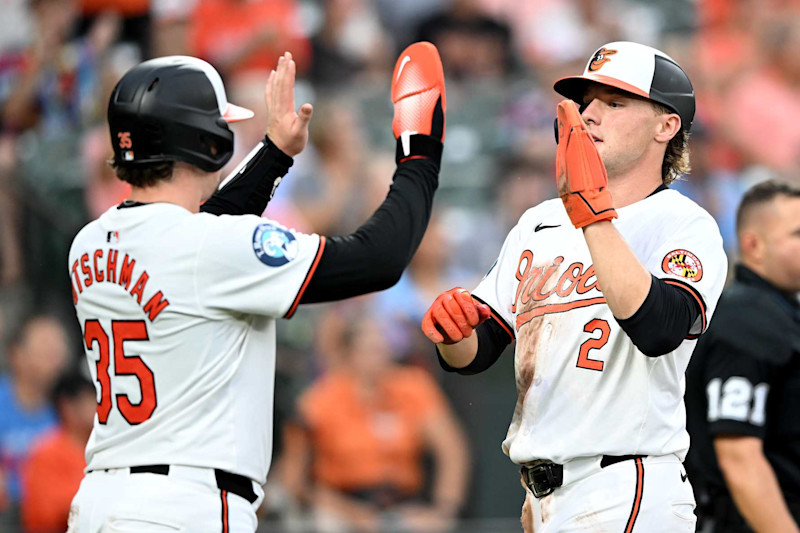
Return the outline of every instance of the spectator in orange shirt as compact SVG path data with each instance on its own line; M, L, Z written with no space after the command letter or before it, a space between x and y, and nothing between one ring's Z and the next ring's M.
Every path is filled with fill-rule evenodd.
M226 76L251 70L267 73L276 63L286 49L292 52L299 73L304 72L308 64L309 44L300 24L296 2L292 0L199 0L190 20L190 53L210 62Z
M286 427L282 469L286 486L298 499L311 506L319 531L380 531L384 521L391 521L393 530L430 533L449 529L463 502L466 491L468 454L463 433L437 384L424 370L394 364L381 325L365 315L349 318L342 337L342 364L314 383L299 400L299 421ZM432 454L435 468L431 486L431 503L423 499L424 482L423 455L426 450Z
M62 532L66 529L72 498L77 491L84 474L85 462L84 449L91 432L96 405L96 393L93 384L74 370L62 376L54 388L53 403L56 407L60 424L39 439L22 468L22 488L21 511L23 525L26 533L51 533Z

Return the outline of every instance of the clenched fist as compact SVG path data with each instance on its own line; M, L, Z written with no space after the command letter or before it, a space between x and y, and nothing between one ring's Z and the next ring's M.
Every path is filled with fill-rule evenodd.
M473 330L491 316L490 307L474 299L466 289L456 287L439 295L424 315L421 326L424 334L434 343L455 344L463 339L471 336Z

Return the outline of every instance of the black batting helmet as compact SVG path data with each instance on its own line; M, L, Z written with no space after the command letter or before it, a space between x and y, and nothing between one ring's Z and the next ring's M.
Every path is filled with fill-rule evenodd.
M255 114L250 110L228 103L221 77L211 65L200 59L184 56L168 56L143 62L129 70L116 85L109 100L108 117L115 164L122 167L134 167L144 164L168 161L183 161L208 172L219 170L227 163L233 152L233 133L226 123L251 118Z
M554 88L556 92L581 104L586 87L590 81L614 87L649 99L666 107L680 116L683 129L689 131L695 114L695 100L693 87L686 73L671 57L652 47L632 42L614 42L605 45L596 51L589 60L582 75L562 78L555 83Z

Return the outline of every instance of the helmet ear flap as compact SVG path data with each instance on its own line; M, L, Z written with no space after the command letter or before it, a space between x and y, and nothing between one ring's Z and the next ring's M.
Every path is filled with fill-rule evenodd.
M210 158L215 159L224 151L221 146L223 143L219 142L219 139L215 139L201 133L200 138L200 142L203 148L205 153L207 153Z
M227 135L200 133L197 143L198 147L196 151L205 159L205 166L198 164L203 170L210 171L216 171L223 167L230 159L233 153L233 132L227 128L227 124L222 120L226 127L224 131L228 134Z
M152 148L155 150L163 146L164 138L164 130L163 126L157 123L149 121L144 121L142 128L143 134L147 137Z

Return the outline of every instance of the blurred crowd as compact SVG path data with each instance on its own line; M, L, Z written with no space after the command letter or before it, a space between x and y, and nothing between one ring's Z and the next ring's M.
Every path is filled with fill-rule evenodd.
M582 72L584 59L601 43L628 39L658 47L673 56L691 76L699 102L690 145L692 172L675 185L717 218L730 258L736 257L735 210L742 193L754 183L776 176L795 181L800 174L800 4L798 0L400 0L3 0L0 23L0 367L0 531L62 531L70 498L81 478L83 448L91 427L94 389L85 377L81 333L74 317L65 257L77 229L126 197L128 190L106 163L112 153L104 114L110 92L120 75L142 59L183 53L209 60L224 76L230 100L255 110L257 118L234 126L237 150L228 167L232 169L265 133L264 83L282 51L291 50L298 64L297 101L315 104L310 140L264 214L300 231L333 235L353 231L385 197L395 165L389 94L391 70L399 50L415 40L430 40L439 47L447 78L448 124L440 186L432 224L408 271L393 289L352 303L312 306L279 326L275 453L263 514L265 531L448 531L460 518L465 524L509 518L512 532L523 494L516 485L499 447L513 402L510 364L457 385L439 370L432 349L419 332L420 317L437 294L458 282L472 288L491 265L507 232L527 208L555 195L553 120L557 98L551 83L560 76Z

